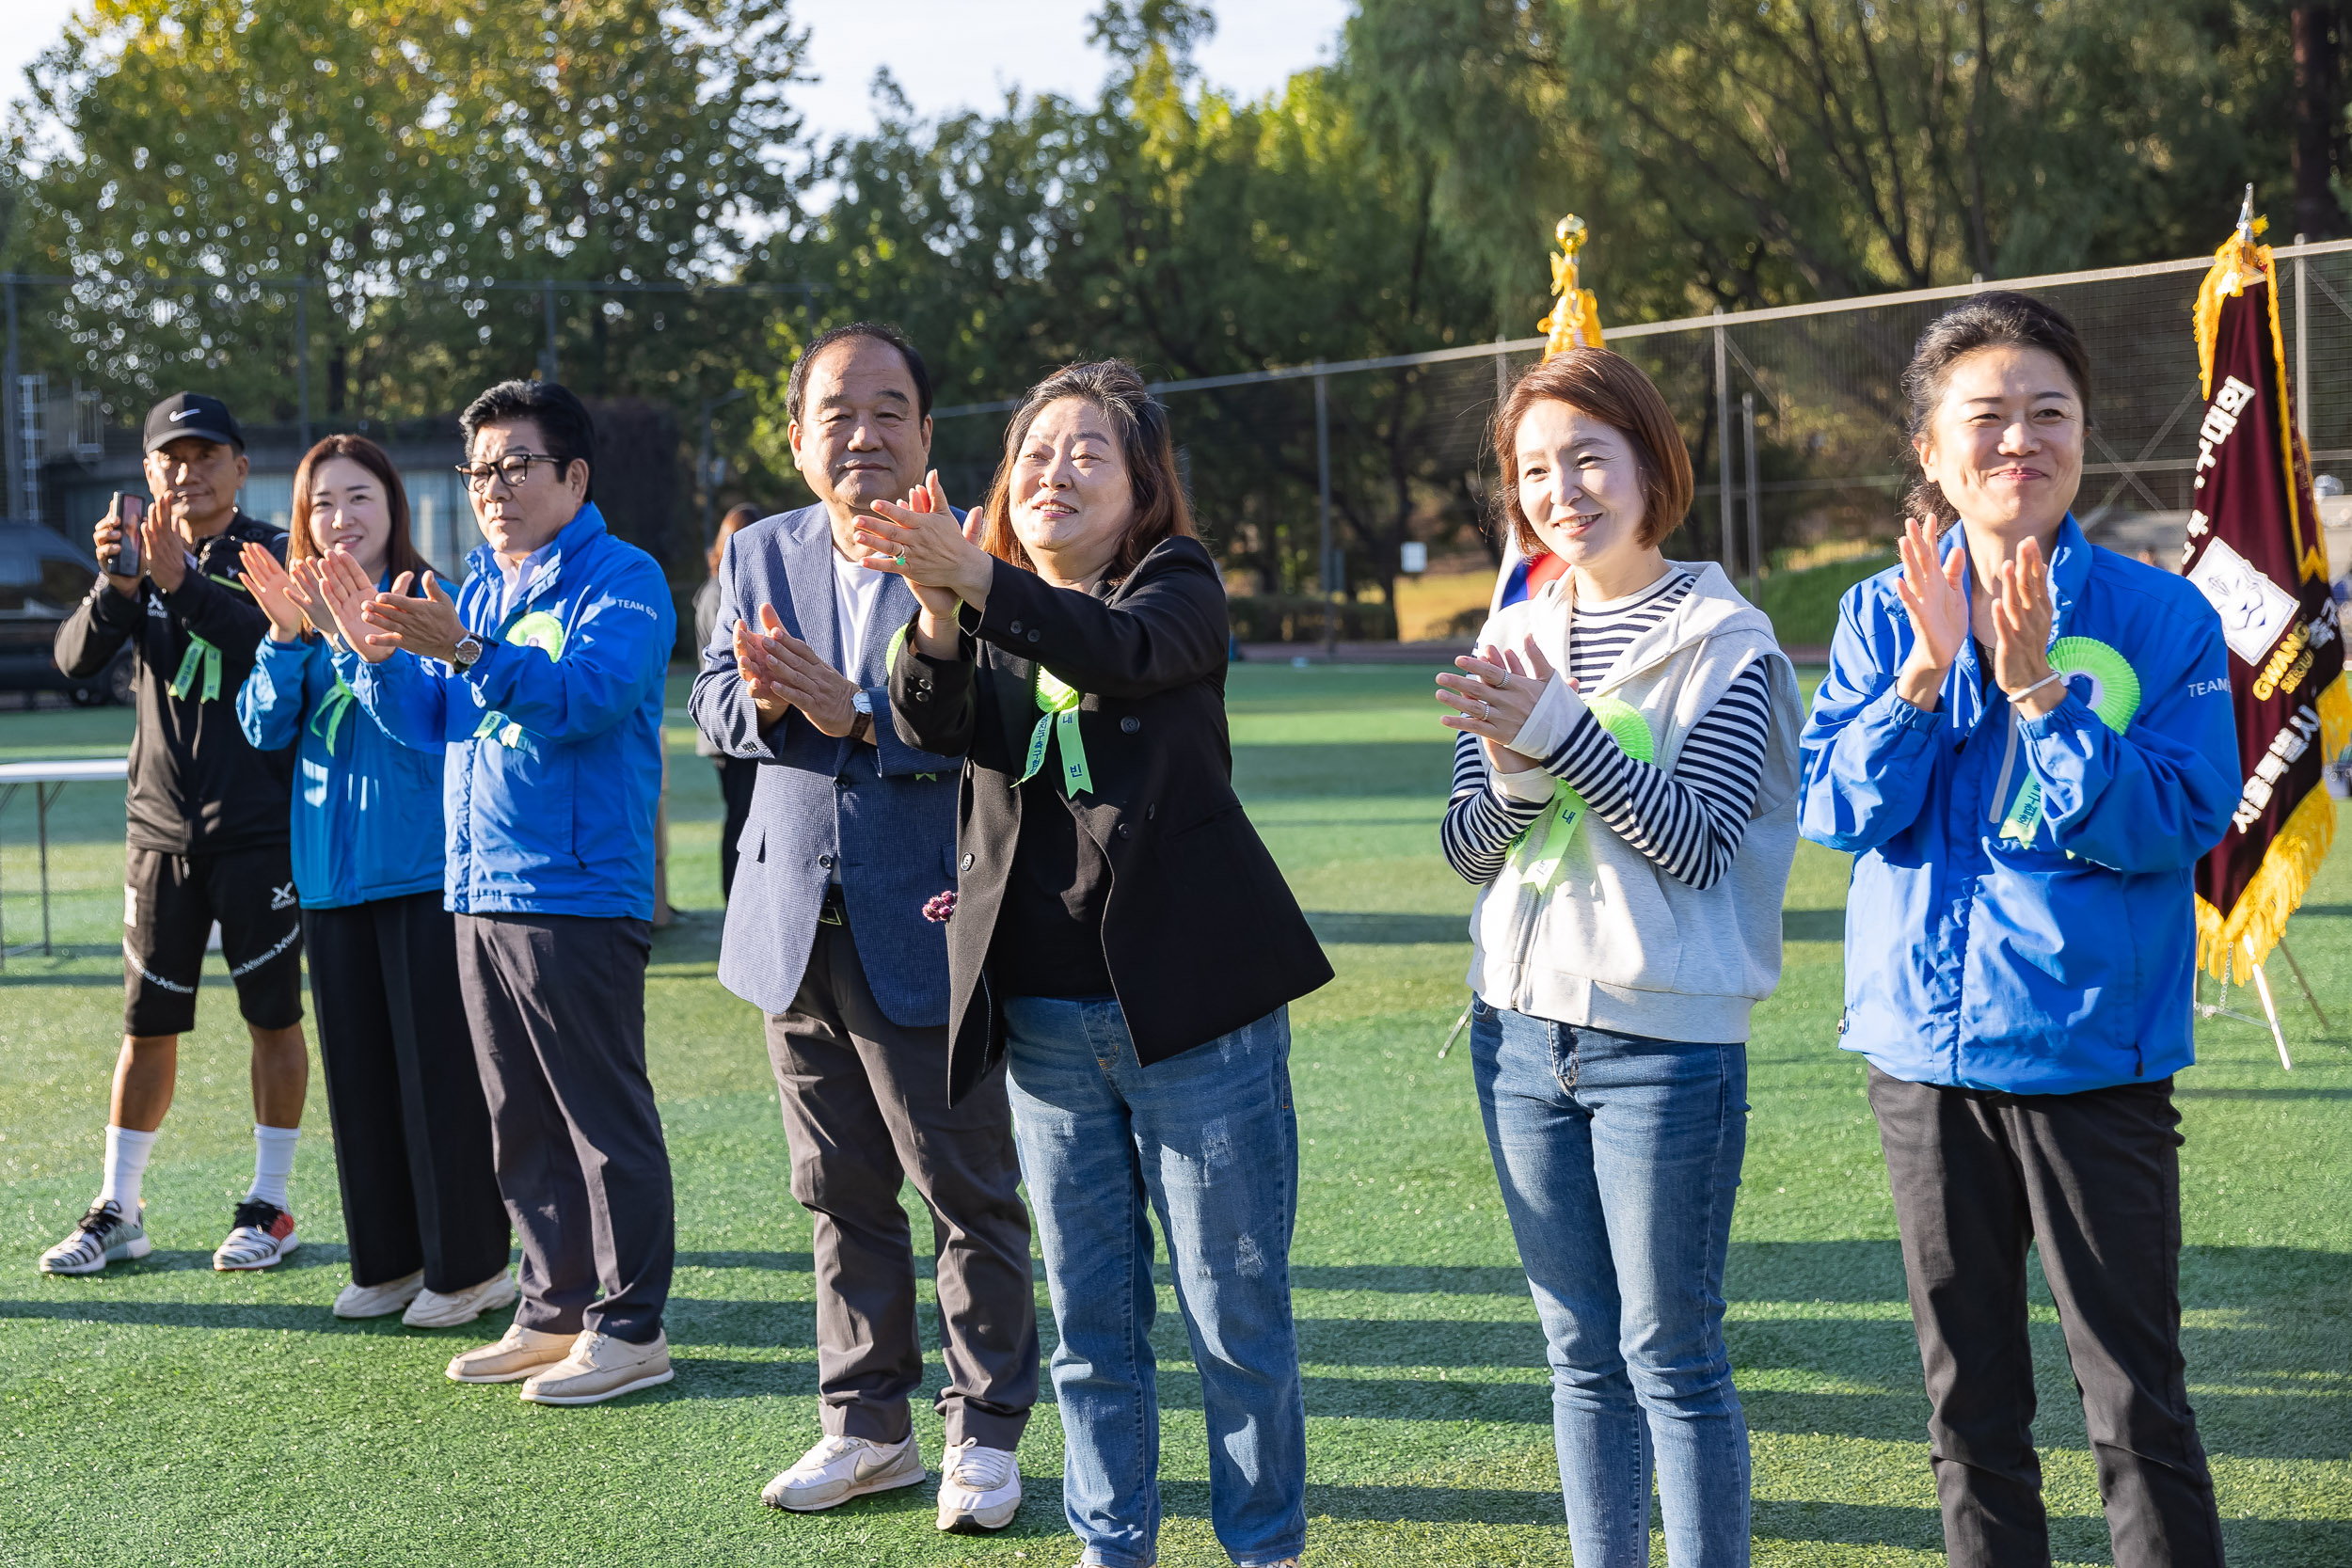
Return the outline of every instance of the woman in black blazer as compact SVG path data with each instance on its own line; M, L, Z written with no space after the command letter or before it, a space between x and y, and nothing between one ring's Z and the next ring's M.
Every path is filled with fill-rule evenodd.
M1066 1511L1089 1564L1149 1568L1159 1521L1150 1213L1157 1212L1204 1391L1216 1530L1233 1561L1252 1568L1292 1561L1304 1545L1304 1425L1286 1267L1296 1196L1296 1137L1289 1093L1287 1003L1328 980L1329 966L1232 790L1223 696L1228 635L1222 578L1195 534L1178 476L1167 416L1131 366L1115 361L1067 367L1035 388L1012 420L989 499L960 530L938 486L874 511L867 564L906 576L923 606L890 670L893 718L909 744L966 758L959 814L959 893L948 928L952 1097L1003 1055L1060 1340L1052 1370L1066 1433Z

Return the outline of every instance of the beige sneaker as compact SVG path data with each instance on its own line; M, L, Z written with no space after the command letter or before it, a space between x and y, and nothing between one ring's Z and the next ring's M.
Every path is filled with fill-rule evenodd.
M569 1354L557 1365L541 1370L525 1382L519 1396L526 1402L563 1405L593 1404L671 1381L674 1375L664 1333L646 1344L632 1344L607 1334L584 1330L572 1343Z
M472 1323L485 1312L499 1310L516 1302L520 1291L511 1271L505 1270L476 1285L450 1294L424 1289L408 1306L402 1322L408 1327L437 1328L457 1326Z
M330 1309L335 1317L346 1319L372 1319L402 1311L422 1290L422 1274L420 1270L397 1279L373 1286L363 1287L354 1282L346 1285L339 1293Z
M449 1364L445 1374L453 1381L482 1384L521 1381L562 1361L575 1342L576 1336L537 1331L514 1323L498 1341L457 1355Z

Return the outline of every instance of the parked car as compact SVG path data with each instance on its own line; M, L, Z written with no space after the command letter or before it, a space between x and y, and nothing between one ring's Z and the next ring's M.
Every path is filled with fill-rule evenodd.
M88 591L99 574L94 558L50 529L28 522L0 520L0 691L66 691L76 704L130 703L133 699L131 652L128 644L95 676L82 680L70 679L56 666L53 650L57 627Z

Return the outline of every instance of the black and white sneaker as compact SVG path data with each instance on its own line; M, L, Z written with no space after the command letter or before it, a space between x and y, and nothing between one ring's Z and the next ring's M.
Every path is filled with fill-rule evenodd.
M38 1268L44 1274L82 1275L99 1273L115 1261L145 1258L152 1249L143 1227L143 1203L136 1218L126 1219L114 1199L94 1204L67 1238L41 1255Z
M293 1215L266 1200L247 1199L235 1206L230 1232L213 1257L214 1268L220 1272L250 1271L272 1267L300 1245Z

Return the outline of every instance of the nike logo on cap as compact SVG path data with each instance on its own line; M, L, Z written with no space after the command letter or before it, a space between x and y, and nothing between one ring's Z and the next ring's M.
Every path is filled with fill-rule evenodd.
M177 422L192 416L199 411L191 409L170 413L167 418L172 422Z

